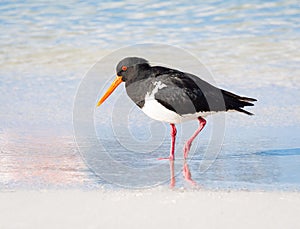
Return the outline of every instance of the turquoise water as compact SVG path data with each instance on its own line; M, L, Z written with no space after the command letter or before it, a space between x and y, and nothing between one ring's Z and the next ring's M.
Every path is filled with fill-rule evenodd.
M212 119L208 117L208 125L198 139L199 143L188 163L192 178L201 187L209 189L235 189L300 190L300 80L299 76L300 50L300 7L298 1L229 1L185 2L145 1L138 3L131 1L66 1L62 3L37 1L1 1L0 6L0 92L0 190L12 189L79 188L86 189L101 188L118 188L117 183L96 174L80 156L73 130L73 107L77 91L85 75L98 60L123 47L141 43L159 43L180 47L191 53L212 72L215 83L219 86L237 93L257 98L256 107L249 109L256 114L252 118L241 114L227 114L224 137L221 150L205 172L198 168L211 138ZM130 187L156 185L169 186L169 162L155 159L168 154L169 146L168 125L152 122L137 109L133 109L128 115L129 123L126 127L115 118L113 124L130 130L136 141L133 145L124 147L121 143L131 142L126 135L121 135L122 139L116 139L109 123L114 102L125 103L128 98L116 97L124 90L120 87L115 97L95 114L96 130L106 148L110 149L113 160L134 168L157 167L158 173L152 176L136 176L132 179L125 180L125 186ZM181 148L185 135L179 141L175 163L176 187L188 187L182 176ZM108 63L105 68L97 69L99 76L99 85L104 85L109 77L113 76L115 63ZM126 177L115 167L109 167L105 172L119 179ZM177 56L170 56L168 60L175 67L184 62ZM156 137L151 144L139 144L152 136ZM87 146L101 155L96 144ZM197 123L189 123L188 130L193 131ZM163 182L152 184L156 177L162 177ZM192 65L184 71L194 72L196 66ZM155 128L162 128L163 133L157 133ZM95 154L95 167L100 158ZM161 52L157 51L156 58L160 59ZM129 147L135 147L135 152L130 152Z

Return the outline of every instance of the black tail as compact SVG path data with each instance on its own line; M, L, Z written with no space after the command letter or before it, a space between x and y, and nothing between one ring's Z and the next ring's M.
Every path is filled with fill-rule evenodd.
M254 104L252 102L258 101L257 100L253 98L243 97L237 95L227 91L223 90L221 90L224 98L226 109L227 110L235 110L244 113L248 115L253 115L253 113L251 113L243 109L242 108L246 106L254 106Z

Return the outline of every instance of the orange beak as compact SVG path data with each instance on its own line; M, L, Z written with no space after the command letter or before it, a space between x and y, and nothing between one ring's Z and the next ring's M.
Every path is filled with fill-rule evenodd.
M98 102L97 105L97 107L101 105L111 94L117 87L119 84L123 82L122 79L122 77L121 76L117 76L115 80L112 83L106 92L103 96Z

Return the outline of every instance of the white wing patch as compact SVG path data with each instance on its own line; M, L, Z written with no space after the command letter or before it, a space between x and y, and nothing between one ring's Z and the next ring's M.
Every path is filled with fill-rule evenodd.
M167 87L167 85L162 83L161 81L157 81L152 84L155 85L155 87L149 95L149 92L147 92L145 99L145 100L150 99L148 98L154 99L154 95L158 92L158 90L163 88L166 87Z

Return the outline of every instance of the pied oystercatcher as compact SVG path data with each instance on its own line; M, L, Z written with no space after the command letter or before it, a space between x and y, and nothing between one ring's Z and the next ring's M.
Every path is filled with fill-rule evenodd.
M120 61L116 67L117 77L97 104L98 107L104 102L120 83L125 82L126 91L128 95L135 104L142 109L145 114L156 120L170 123L171 127L171 147L168 159L174 160L174 156L176 133L176 129L175 124L194 119L198 119L199 123L199 127L191 137L185 144L184 149L184 159L187 158L192 142L204 127L207 121L202 117L218 112L233 111L238 111L249 115L253 114L243 109L246 106L253 106L254 98L243 97L218 88L212 85L192 74L160 66L150 66L149 62L143 58L133 57L127 57Z

